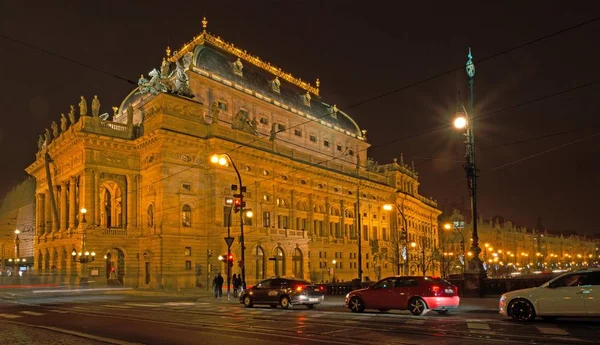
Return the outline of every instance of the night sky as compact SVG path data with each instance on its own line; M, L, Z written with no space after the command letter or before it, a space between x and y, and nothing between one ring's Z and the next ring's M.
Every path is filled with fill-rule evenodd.
M522 106L517 105L600 80L600 20L480 62L484 58L600 16L598 1L532 1L498 2L497 6L478 2L402 2L402 6L373 1L216 1L50 1L4 1L0 6L0 104L3 118L0 127L0 156L3 160L0 183L0 195L27 176L23 169L33 162L39 135L83 96L90 101L96 93L102 102L101 113L110 111L135 87L118 77L136 81L140 75L158 67L168 44L174 51L202 31L202 16L208 17L208 31L304 80L321 79L321 99L349 113L367 133L368 141L373 145L368 154L383 165L404 152L405 163L414 161L419 174L421 194L444 203L469 199L462 166L464 150L463 137L453 128L430 130L451 123L459 90L467 106L467 79L464 68L357 106L361 102L463 66L470 45L477 70L475 78L475 116L482 116L476 124L477 161L479 170L479 209L484 218L501 215L519 225L535 227L539 215L547 230L574 230L586 235L600 231L596 214L600 187L600 82ZM14 39L67 58L74 62L16 43Z

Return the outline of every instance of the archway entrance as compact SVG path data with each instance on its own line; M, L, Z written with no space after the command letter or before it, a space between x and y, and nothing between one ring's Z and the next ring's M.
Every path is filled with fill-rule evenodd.
M105 256L106 260L106 276L108 285L124 285L125 267L125 258L124 254L122 250L118 248L113 248L107 251Z
M101 225L110 228L119 228L123 227L123 198L121 189L117 183L109 181L102 184L100 195L101 198L100 203L100 212L101 216L100 219Z
M285 276L285 257L283 249L281 247L277 247L274 251L274 259L273 257L274 265L274 275L277 277Z
M303 260L302 251L297 247L294 249L294 253L292 258L293 262L293 273L295 278L303 279Z

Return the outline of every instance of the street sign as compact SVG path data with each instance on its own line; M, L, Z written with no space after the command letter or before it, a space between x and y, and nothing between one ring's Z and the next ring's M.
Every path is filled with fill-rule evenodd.
M233 237L226 237L224 238L226 243L229 249L230 246L231 248L232 242L233 244L234 239Z

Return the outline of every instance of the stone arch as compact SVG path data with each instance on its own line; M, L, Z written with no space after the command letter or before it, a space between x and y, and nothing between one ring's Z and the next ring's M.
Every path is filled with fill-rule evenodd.
M321 203L314 203L313 206L313 212L315 213L324 214L325 212L325 208L323 204Z
M99 189L100 205L100 225L109 228L122 228L125 224L125 216L124 212L125 198L123 194L123 189L120 183L110 180L103 181Z
M304 278L303 265L303 254L301 249L297 246L293 249L292 258L292 265L293 275L295 278L302 279Z
M332 206L331 205L329 214L333 216L338 216L339 218L340 214L340 209L336 206Z
M296 205L296 209L299 211L308 211L307 203L305 201L301 200L299 201L298 201Z
M192 225L192 207L188 204L184 204L181 209L181 226L186 227L191 227Z
M273 269L274 276L285 276L286 272L285 258L286 256L285 250L279 245L273 249L273 258L275 258L274 262Z
M286 199L281 197L277 197L276 200L276 204L278 207L285 208L289 208L289 204L287 200Z
M126 265L127 256L125 252L122 248L118 247L113 247L104 251L105 268L106 268L105 272L109 287L111 284L116 285L124 285L124 278L126 274Z
M147 249L142 252L140 259L143 263L142 266L141 279L142 277L142 284L146 285L150 285L152 282L152 270L154 253Z

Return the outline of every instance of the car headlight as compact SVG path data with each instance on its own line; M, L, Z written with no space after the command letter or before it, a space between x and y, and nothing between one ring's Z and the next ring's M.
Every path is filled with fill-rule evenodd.
M349 298L350 294L349 292L345 297L347 300Z

